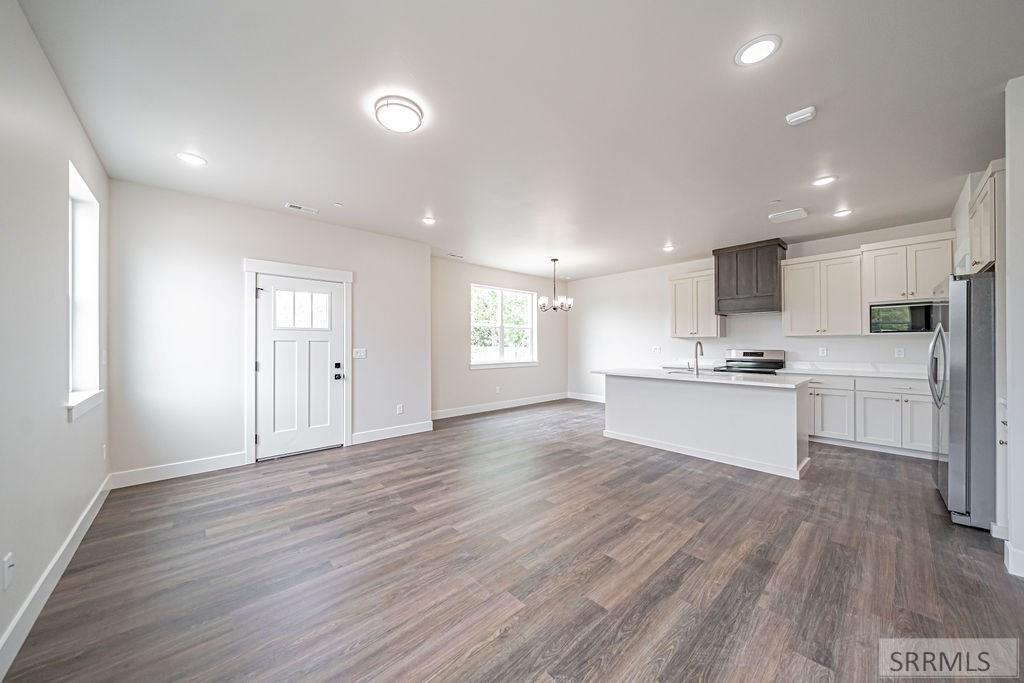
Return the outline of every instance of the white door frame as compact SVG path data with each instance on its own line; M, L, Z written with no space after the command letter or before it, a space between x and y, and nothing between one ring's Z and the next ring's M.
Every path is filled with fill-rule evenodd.
M244 321L244 359L245 399L244 412L245 464L256 463L256 378L255 374L257 333L256 326L256 274L291 277L343 284L344 292L344 322L343 355L345 365L344 398L344 446L352 445L352 387L353 371L351 362L352 354L352 291L353 275L351 271L346 271L263 260L243 258L245 290Z

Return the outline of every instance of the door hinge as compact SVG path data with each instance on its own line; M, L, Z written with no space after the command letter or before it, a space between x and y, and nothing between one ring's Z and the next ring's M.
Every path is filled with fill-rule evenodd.
M258 287L256 287L255 294L256 298L260 298L260 292L264 291L264 288Z
M255 444L257 444L258 446L259 441L259 437L257 433L254 437Z
M255 361L255 371L258 372L259 372L259 361Z

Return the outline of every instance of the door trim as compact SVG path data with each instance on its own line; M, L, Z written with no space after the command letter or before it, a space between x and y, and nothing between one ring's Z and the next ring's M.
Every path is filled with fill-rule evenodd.
M245 464L256 463L257 447L255 443L256 427L256 378L255 374L257 330L256 325L256 274L290 277L343 284L344 296L344 315L343 356L345 360L344 403L344 446L352 445L352 385L354 373L352 362L352 295L353 273L349 271L255 259L243 258L244 282L244 345L243 352L244 364L242 370L245 381L244 404L244 414Z

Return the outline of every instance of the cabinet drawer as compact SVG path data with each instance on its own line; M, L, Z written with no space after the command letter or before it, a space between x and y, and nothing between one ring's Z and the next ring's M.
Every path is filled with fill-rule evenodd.
M821 389L854 390L855 386L853 377L849 377L820 375L814 375L809 384L813 389Z
M886 392L906 394L926 395L930 394L929 386L927 380L919 379L910 380L904 379L872 378L861 378L855 378L856 390L861 391Z

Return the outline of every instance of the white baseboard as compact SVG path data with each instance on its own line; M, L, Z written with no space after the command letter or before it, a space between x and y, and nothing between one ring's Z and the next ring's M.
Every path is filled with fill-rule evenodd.
M433 427L432 421L424 421L397 426L353 433L352 440L353 445L413 434L432 431Z
M74 524L70 532L35 584L7 627L0 636L0 680L4 677L35 622L105 500L110 488L110 476L108 475Z
M591 394L575 392L568 392L568 398L600 403L605 403L605 395Z
M809 458L798 468L789 468L770 465L735 456L699 449L687 447L671 443L623 433L606 430L602 433L605 437L660 449L681 454L763 472L793 479L799 479L801 469L808 462Z
M1004 542L1004 563L1008 572L1016 576L1024 577L1024 549L1015 548L1008 540Z
M990 525L990 532L992 536L1001 540L1007 540L1009 535L1008 530L1008 526L992 522Z
M878 452L926 460L936 460L934 454L927 452L852 441L811 435L808 441L831 445L840 446L862 450Z
M120 488L212 471L238 466L245 464L246 453L243 451L179 462L121 471L111 473L109 477L111 489Z
M556 393L488 403L432 411L432 419L441 419L523 406L568 398L566 393Z

